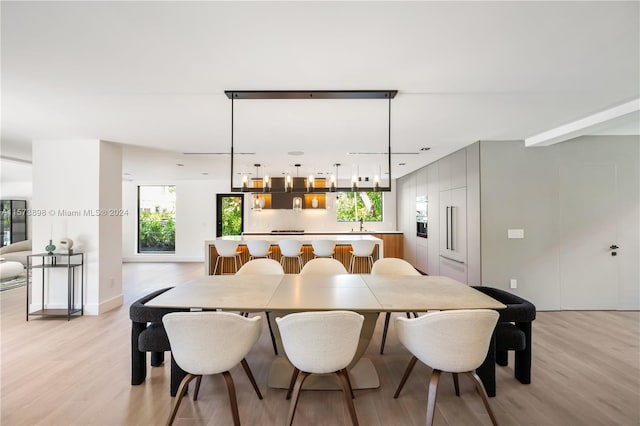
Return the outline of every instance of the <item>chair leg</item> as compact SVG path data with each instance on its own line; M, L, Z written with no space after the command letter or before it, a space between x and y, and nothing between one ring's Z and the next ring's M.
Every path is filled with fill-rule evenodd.
M270 316L268 311L265 311L265 314L269 330L272 343L274 351L274 353L277 357L278 353L277 345L276 341L275 336L273 332L272 326L270 322Z
M355 409L353 402L353 395L348 376L348 372L344 369L336 372L340 380L347 405L353 425L358 426L359 425Z
M286 400L290 400L294 385L298 377L300 370L295 367L294 368L286 396Z
M473 380L477 390L481 397L484 405L491 419L493 426L497 426L497 421L493 412L489 404L488 397L487 393L478 375L473 372L467 372L466 374Z
M300 372L295 384L293 391L293 395L288 415L287 424L290 426L292 425L296 407L299 397L300 392L302 385L305 380L310 374L306 372Z
M213 275L215 275L221 258L219 255L216 259L216 262L214 268Z
M353 392L353 388L351 384L349 374L346 368L342 370L344 370L345 377L347 381L350 390L350 394L352 399L355 399L355 396Z
M427 426L432 426L435 412L435 406L440 374L440 370L433 370L432 374L430 379L428 392L427 413L426 421Z
M398 398L399 395L407 379L415 365L417 361L417 357L413 356L410 361L407 367L399 385L393 397L394 398Z
M167 426L171 426L175 418L182 399L186 392L189 384L193 379L198 376L191 374L187 374L182 381L179 388L174 404L167 421Z
M496 350L496 363L501 366L507 366L508 364L508 351L504 350Z
M198 397L200 387L202 379L202 375L198 375L196 380L196 384L195 386L193 400L196 401Z
M459 382L458 373L453 373L452 372L454 385L456 396L460 397Z
M246 359L243 358L241 361L241 364L253 387L259 399L262 400L263 398L261 393Z
M240 426L239 414L238 409L237 400L234 383L232 378L229 372L225 370L222 374L225 380L227 387L231 408L234 426Z
M349 273L353 273L354 266L354 262L355 258L352 253L350 261Z
M383 353L386 340L387 334L390 318L390 312L386 312L385 319L383 331L380 353L382 355Z

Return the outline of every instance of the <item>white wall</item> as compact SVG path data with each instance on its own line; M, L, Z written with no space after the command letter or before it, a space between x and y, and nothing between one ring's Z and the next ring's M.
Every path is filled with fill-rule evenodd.
M99 314L122 304L121 268L120 255L121 238L120 217L110 217L88 213L97 209L120 209L122 200L119 196L121 176L121 152L119 146L107 142L92 139L88 140L39 140L33 142L33 193L31 210L44 213L32 216L33 253L43 252L50 238L54 243L64 236L74 240L74 251L85 253L85 286L84 305L86 314ZM66 307L66 286L53 285L48 288L45 303L51 308ZM46 270L52 283L61 281L66 284L66 270ZM34 293L38 286L33 286Z
M123 182L122 204L128 215L124 217L123 226L122 252L123 260L128 262L163 261L204 261L204 241L214 239L216 230L216 194L230 194L228 179L219 180L141 181ZM138 185L176 185L176 254L163 254L137 253L137 189ZM291 210L263 210L257 213L251 210L252 194L245 194L245 207L244 228L245 232L268 232L274 229L301 229L311 232L333 232L348 231L359 228L359 223L338 223L335 217L335 194L327 194L329 209L306 210L296 213ZM395 192L384 193L383 208L383 222L364 222L365 229L378 231L389 230L396 231Z

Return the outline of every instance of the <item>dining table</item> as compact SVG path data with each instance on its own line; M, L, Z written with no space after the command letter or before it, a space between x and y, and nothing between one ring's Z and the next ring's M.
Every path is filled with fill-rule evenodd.
M201 310L217 310L247 312L263 311L270 312L269 318L278 346L282 347L279 332L274 319L294 312L333 310L348 310L358 312L365 317L358 345L354 359L348 368L353 389L376 388L380 386L377 372L371 360L363 356L372 338L380 312L420 312L457 309L504 309L506 305L464 284L445 276L407 276L358 274L312 275L307 274L257 275L208 275L180 284L145 303L149 307ZM275 388L288 388L293 368L284 355L274 357L269 374L268 385ZM495 339L492 337L486 360L476 371L483 382L489 396L495 396ZM305 388L326 389L337 388L338 384L331 375L318 375L317 379L305 383Z

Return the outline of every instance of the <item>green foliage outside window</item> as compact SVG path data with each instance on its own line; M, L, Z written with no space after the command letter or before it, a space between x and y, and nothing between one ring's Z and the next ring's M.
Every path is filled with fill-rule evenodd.
M175 222L173 213L165 212L159 212L141 211L139 221L140 252L153 251L175 251Z
M336 202L336 211L337 221L341 222L358 221L362 218L366 222L381 222L383 219L383 207L382 203L383 197L383 192L338 192Z
M241 235L242 229L242 197L222 197L222 236L237 235Z
M171 185L147 185L149 186L138 186L139 209L138 216L138 252L175 252L175 223L176 201L175 186Z

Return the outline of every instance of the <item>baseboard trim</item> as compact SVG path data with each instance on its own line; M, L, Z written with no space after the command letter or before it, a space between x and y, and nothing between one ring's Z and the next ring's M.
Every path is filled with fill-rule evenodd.
M124 295L120 294L112 298L102 302L99 304L86 304L84 307L84 315L100 315L110 311L119 307L123 304L123 296Z

